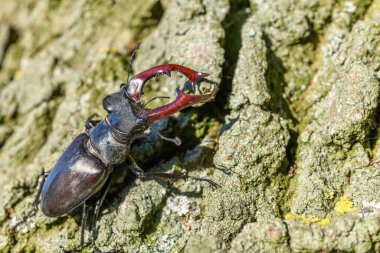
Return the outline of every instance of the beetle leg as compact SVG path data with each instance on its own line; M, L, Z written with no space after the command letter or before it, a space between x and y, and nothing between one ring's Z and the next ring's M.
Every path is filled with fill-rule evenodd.
M154 77L164 74L170 76L171 71L178 71L182 73L194 84L200 79L209 75L210 74L195 71L184 66L175 64L167 64L163 65L157 66L145 71L140 73L136 75L130 80L127 88L127 92L131 98L132 98L136 101L139 101L141 96L143 87L145 82Z
M47 176L49 175L49 172L45 172L43 171L41 175L38 178L38 183L36 189L36 196L33 203L33 209L36 210L39 203L40 199L41 192Z
M182 142L180 138L176 136L175 138L169 138L162 135L161 133L157 132L159 137L164 140L171 142L178 146L180 146Z
M198 181L203 181L208 183L213 187L221 187L221 186L210 179L205 178L201 178L189 176L183 173L179 173L175 172L174 173L154 172L146 172L141 169L134 160L131 156L127 156L132 163L131 168L130 166L132 173L133 173L139 178L149 179L153 179L157 178L173 180L184 179L184 180L188 179L192 179Z
M95 117L96 117L100 116L96 113L92 114L86 121L85 126L85 130L88 135L89 133L89 131L97 125L100 121L101 120L91 120Z
M95 252L101 253L102 251L97 247L95 242L97 238L97 227L96 225L100 210L101 207L107 193L110 187L111 181L110 177L106 183L106 186L104 191L101 197L96 203L93 220L92 231L92 245Z
M81 229L81 238L80 245L83 246L84 244L84 240L85 230L87 222L88 215L88 211L86 203L84 201L83 206L82 216Z

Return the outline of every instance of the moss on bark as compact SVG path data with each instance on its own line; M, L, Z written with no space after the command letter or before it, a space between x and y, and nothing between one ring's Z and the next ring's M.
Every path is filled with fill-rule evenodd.
M99 221L98 246L103 250L113 249L130 252L380 252L380 189L378 124L380 23L380 1L303 0L299 1L226 0L116 1L29 1L3 1L0 16L0 181L2 188L0 195L0 252L59 252L76 249L81 252L91 252L90 244L78 249L80 237L80 210L59 218L48 218L39 212L13 229L31 209L38 174L43 170L49 170L72 139L82 131L86 118L96 111L105 117L101 102L106 95L115 91L128 77L129 51L139 39L143 44L133 65L135 73L163 63L177 63L210 74L210 79L220 84L220 90L214 102L180 113L176 119L171 118L155 123L151 131L137 140L132 148L132 154L144 168L153 171L182 171L194 176L211 178L223 186L220 190L199 182L174 182L134 180L129 174L127 163L117 167L112 188L105 200ZM175 75L171 79L159 80L147 86L144 98L166 94L175 97L175 87L183 85L185 79ZM183 145L178 148L159 139L155 131L183 138ZM86 242L91 238L88 225L86 232Z

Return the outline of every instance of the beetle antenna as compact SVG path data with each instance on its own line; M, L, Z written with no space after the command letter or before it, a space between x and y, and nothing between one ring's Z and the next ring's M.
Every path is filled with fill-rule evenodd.
M132 64L135 58L137 50L140 48L141 42L137 42L137 44L135 48L133 50L131 54L131 59L129 63L129 67L127 79L127 84L129 81L130 74L134 71L133 70Z
M155 97L154 97L147 102L145 103L145 107L146 106L151 102L157 99L168 99L171 97L167 96L157 96Z

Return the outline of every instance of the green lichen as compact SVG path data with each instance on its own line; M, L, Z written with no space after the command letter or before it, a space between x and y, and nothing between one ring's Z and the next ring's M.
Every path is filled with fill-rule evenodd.
M59 218L48 218L39 212L12 232L12 225L30 211L38 175L45 169L49 170L76 135L84 131L83 123L93 112L105 116L101 101L106 95L118 90L120 83L127 81L130 51L139 39L142 45L133 64L134 74L160 64L177 63L210 74L208 78L218 84L219 91L214 101L198 108L190 108L170 118L152 124L151 130L133 144L131 153L145 170L160 172L183 172L195 177L208 177L223 186L214 190L206 182L180 181L175 182L132 180L127 163L115 168L114 183L101 211L97 244L102 250L117 250L131 252L380 252L380 196L379 147L377 119L379 86L379 43L378 1L328 1L322 0L300 1L198 1L177 0L167 1L59 1L39 2L33 0L27 3L4 1L0 13L0 183L4 186L0 194L0 252L61 252L60 246L69 251L92 252L91 244L80 249L80 209ZM182 87L186 79L173 73L172 77L149 81L144 90L143 102L157 95L170 95L174 100L176 87ZM169 137L180 136L183 145L178 147L159 138L157 132ZM167 99L148 104L152 108L165 104ZM88 225L86 241L91 237Z

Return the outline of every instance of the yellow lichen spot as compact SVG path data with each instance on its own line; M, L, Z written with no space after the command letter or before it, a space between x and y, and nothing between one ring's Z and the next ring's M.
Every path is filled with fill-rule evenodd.
M285 219L288 220L300 220L300 221L305 223L309 223L308 219L304 216L299 215L295 215L291 213L289 213L285 215Z
M320 219L316 217L314 217L310 219L310 223L316 223L320 221Z
M103 47L99 49L99 53L114 53L118 50L114 47Z
M326 218L324 219L323 219L318 222L317 223L322 226L325 226L329 224L330 222L331 224L331 219L330 218Z
M333 191L330 191L322 193L324 194L324 198L328 200L330 200L334 199L335 195L335 192Z
M14 74L14 78L17 79L18 79L24 74L20 71L22 70L17 70Z
M291 213L287 213L285 216L285 219L288 220L296 220L297 218L297 216Z
M348 197L344 196L342 196L336 204L335 209L336 214L342 214L344 213L357 211L357 208L355 208L353 203Z
M316 223L322 226L324 226L330 223L331 221L331 219L329 218L322 219L322 220L316 217L311 217L313 218L308 219L303 215L295 215L291 213L287 213L285 216L285 219L288 220L298 220L304 223L310 224L311 223Z

